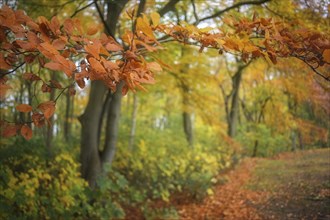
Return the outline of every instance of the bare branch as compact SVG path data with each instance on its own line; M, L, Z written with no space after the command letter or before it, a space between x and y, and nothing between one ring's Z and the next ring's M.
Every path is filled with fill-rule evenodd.
M245 5L260 5L269 1L271 0L250 0L252 1L240 2L235 4L231 6L219 11L214 14L200 19L199 22L195 22L195 25L202 21L203 21L214 18L220 16L224 13L231 10L239 7Z
M3 78L4 76L14 72L25 64L25 62L24 62L20 64L10 71L6 72L1 72L0 74L0 78Z
M175 9L175 5L181 0L170 0L163 8L158 11L159 15L162 16L170 11L174 11Z
M81 8L76 10L70 17L72 18L78 14L80 12L84 10L93 4L94 3L91 3Z
M115 40L116 40L114 36L113 36L111 31L110 28L105 20L104 16L100 8L97 3L97 0L94 0L92 4L95 4L95 6L102 22L106 30L107 34L108 34Z
M191 1L193 8L193 13L196 21L195 22L195 23L199 23L199 19L196 11L196 8L194 0L191 0Z

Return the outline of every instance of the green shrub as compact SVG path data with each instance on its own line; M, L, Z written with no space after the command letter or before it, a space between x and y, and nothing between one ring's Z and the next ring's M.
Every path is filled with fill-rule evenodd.
M77 171L78 165L69 154L60 154L52 160L48 162L41 159L37 156L26 155L19 158L12 157L7 159L6 163L0 165L0 177L1 181L0 186L0 219L54 219L73 218L79 216L86 215L83 212L88 204L88 199L85 193L88 184L82 179Z

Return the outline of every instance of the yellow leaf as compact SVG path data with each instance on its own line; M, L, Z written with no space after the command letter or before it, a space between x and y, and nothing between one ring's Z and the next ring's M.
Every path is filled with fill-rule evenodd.
M156 39L155 38L153 34L152 30L150 26L143 18L139 17L137 20L136 27L137 31L142 31L144 34L152 39Z
M152 12L150 16L151 18L151 20L154 26L157 26L159 23L160 19L160 15L156 12Z

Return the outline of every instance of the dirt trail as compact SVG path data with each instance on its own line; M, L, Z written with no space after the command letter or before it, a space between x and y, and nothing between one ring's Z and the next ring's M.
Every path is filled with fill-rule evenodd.
M304 219L308 220L313 219L330 220L330 153L329 149L323 149L321 150L306 151L295 153L286 153L281 155L274 159L246 159L234 170L228 174L228 180L226 184L215 187L213 196L206 198L202 203L177 205L177 209L181 219L190 220L217 220L224 219L233 220L284 219Z

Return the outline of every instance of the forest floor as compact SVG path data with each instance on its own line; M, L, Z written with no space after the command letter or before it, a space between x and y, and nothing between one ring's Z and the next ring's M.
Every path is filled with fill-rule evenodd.
M271 159L251 158L247 158L240 163L237 167L226 174L226 183L215 187L213 196L205 198L201 203L192 203L180 201L173 201L181 219L188 220L221 220L219 219L238 220L277 219L281 220L292 219L303 219L310 220L314 219L323 220L330 220L330 149L315 150L303 151L292 153L285 153ZM224 178L223 173L219 178Z

